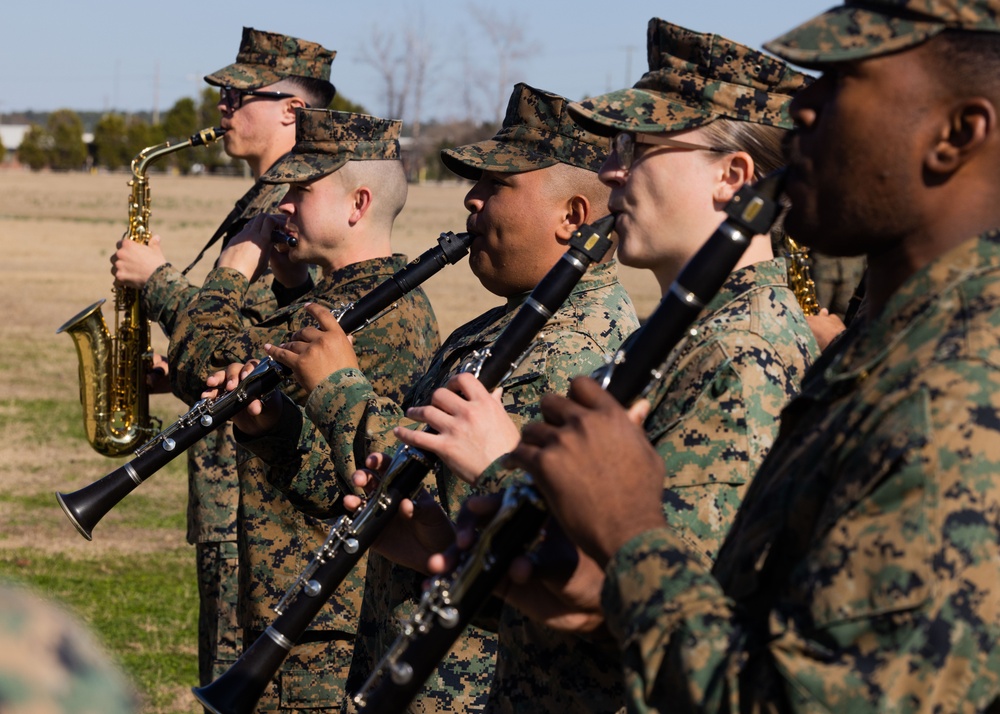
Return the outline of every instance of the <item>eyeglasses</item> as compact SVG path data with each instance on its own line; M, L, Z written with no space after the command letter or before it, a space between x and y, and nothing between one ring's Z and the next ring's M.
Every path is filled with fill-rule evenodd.
M611 146L613 153L617 155L620 168L626 171L630 169L635 159L635 144L655 145L686 150L700 150L716 152L726 152L726 149L681 141L654 134L630 132L620 132L613 137Z
M231 112L235 111L241 108L244 97L249 96L261 97L267 99L280 99L295 98L296 95L283 92L240 89L229 86L225 86L220 89L220 102ZM309 104L304 104L307 108Z

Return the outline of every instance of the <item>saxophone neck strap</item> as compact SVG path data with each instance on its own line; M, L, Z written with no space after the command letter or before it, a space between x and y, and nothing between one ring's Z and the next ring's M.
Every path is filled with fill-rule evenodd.
M247 208L261 191L262 184L257 182L240 198L209 240L196 257L181 273L186 276L200 261L209 249L224 237L223 248L227 244L230 237L239 231L246 222L243 215Z

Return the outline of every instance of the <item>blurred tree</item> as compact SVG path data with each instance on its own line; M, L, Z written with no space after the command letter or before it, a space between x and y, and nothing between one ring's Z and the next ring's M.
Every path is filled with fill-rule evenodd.
M52 113L49 117L47 125L48 132L52 138L52 144L49 156L49 166L55 170L78 170L83 168L88 157L87 147L83 139L83 125L78 115L73 110L63 109Z
M194 100L188 96L179 100L168 110L162 123L164 132L168 140L174 141L186 139L200 128L199 123L199 113Z
M218 106L220 101L219 90L213 87L204 87L200 94L198 109L198 120L199 128L217 126L220 124L221 116Z
M3 144L1 140L0 143L0 163L2 163L6 155L6 148Z
M501 124L514 82L511 78L518 75L519 62L539 50L536 43L529 41L527 33L531 25L520 17L508 15L505 7L485 3L481 5L470 5L469 10L480 31L477 35L485 38L488 42L483 42L479 54L486 54L487 47L492 47L494 57L487 59L487 65L492 68L492 82L488 81L489 73L484 75L481 70L466 80L481 86L492 109L492 117L497 126Z
M218 109L219 99L219 90L212 87L204 87L201 92L198 110L198 128L219 127L221 120L221 116ZM197 149L197 161L209 172L213 172L224 166L230 165L231 161L224 151L224 145L221 140L213 143L206 147Z
M29 166L32 170L37 171L47 166L49 161L49 153L52 143L52 138L46 129L36 124L32 124L24 137L18 150L18 160L23 164Z
M180 142L187 139L201 128L199 124L199 113L194 100L190 97L179 99L167 113L163 122L163 131L169 141L174 142ZM199 157L191 150L183 150L169 155L169 164L177 168L183 174L188 174L194 164L199 163Z
M162 142L163 138L161 127L152 127L138 116L134 116L129 119L126 130L127 140L127 153L129 161L143 149L149 146Z
M337 111L365 114L371 113L366 108L359 104L354 103L338 93L330 104L329 109Z
M130 153L126 121L123 115L112 113L104 115L97 123L94 130L94 142L96 150L96 164L114 171L128 166L129 162L134 154Z
M431 181L438 181L457 178L450 170L446 168L440 157L441 152L446 149L455 148L456 143L449 139L442 139L437 144L429 153L423 156L424 165L426 166L426 172L425 179Z
M404 120L409 126L411 136L419 138L428 74L433 57L433 48L426 30L422 11L417 10L418 14L415 18L409 12L403 23L405 27L402 43L393 32L386 33L382 25L374 25L368 42L363 45L358 59L376 71L381 81L386 117Z

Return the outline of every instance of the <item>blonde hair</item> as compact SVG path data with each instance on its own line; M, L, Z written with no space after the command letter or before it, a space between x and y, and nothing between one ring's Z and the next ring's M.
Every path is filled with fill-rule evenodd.
M753 160L755 167L754 179L759 179L784 165L784 158L782 150L782 142L788 130L778 127L730 119L718 119L702 127L702 132L712 146L720 148L729 153L740 151L748 153Z
M753 159L755 181L784 166L785 162L782 145L788 130L778 127L730 119L718 119L702 127L702 134L712 146L720 148L727 153L746 152ZM770 232L772 248L776 255L783 255L785 251L784 242L783 214L774 223Z

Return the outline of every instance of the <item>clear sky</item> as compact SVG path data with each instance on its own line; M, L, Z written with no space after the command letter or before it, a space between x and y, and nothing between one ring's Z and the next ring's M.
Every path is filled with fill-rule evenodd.
M182 97L195 97L204 85L203 76L235 60L243 25L283 33L318 42L338 52L331 76L340 93L378 115L387 113L378 73L359 58L377 30L401 42L406 27L416 27L430 41L432 58L423 118L454 118L463 113L456 88L461 82L463 67L476 66L492 72L494 55L473 13L518 21L525 27L525 43L533 47L530 56L514 63L510 86L519 81L575 99L631 85L646 70L645 27L654 15L701 32L714 32L754 47L837 3L833 0L658 0L577 1L559 0L510 0L490 3L483 0L283 0L175 0L166 3L147 0L50 0L43 2L26 1L5 3L3 36L0 40L0 113L33 110L166 110Z

